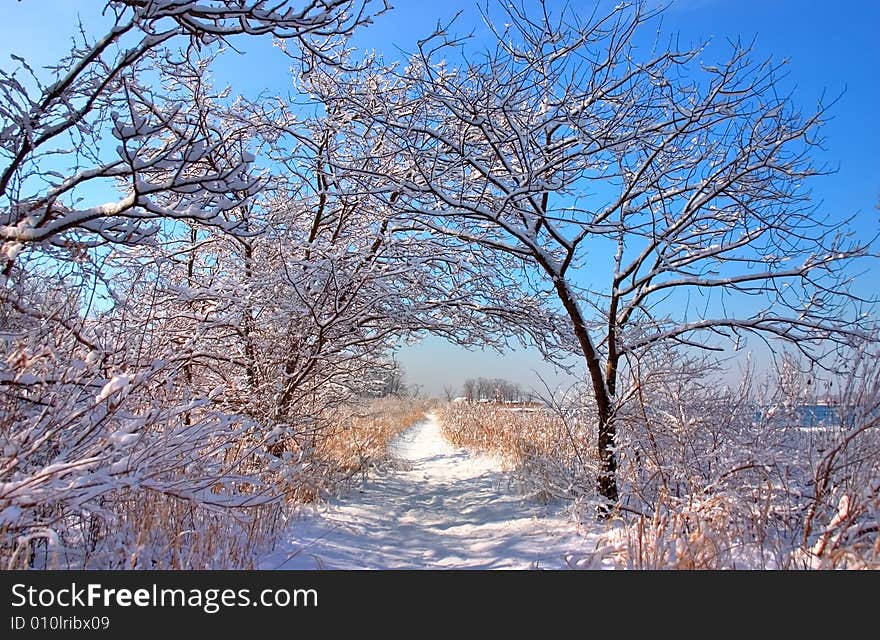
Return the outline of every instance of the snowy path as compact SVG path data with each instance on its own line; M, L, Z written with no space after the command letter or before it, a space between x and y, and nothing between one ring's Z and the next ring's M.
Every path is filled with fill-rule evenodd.
M264 569L358 569L478 568L483 569L522 568L565 568L567 553L580 551L588 544L557 505L540 505L510 493L497 461L453 447L442 437L436 417L431 415L406 431L392 444L392 453L401 460L400 470L390 470L372 477L364 486L318 511L309 509L291 522L288 533L276 550L261 559L258 566Z

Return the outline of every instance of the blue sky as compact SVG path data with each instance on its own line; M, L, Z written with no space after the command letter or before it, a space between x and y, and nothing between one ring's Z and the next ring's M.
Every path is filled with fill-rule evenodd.
M783 88L793 90L795 102L809 112L823 93L829 98L844 92L823 130L827 147L815 158L839 169L835 174L813 181L813 197L824 204L821 209L841 219L858 213L857 229L863 237L875 234L878 228L877 202L880 195L880 96L877 66L880 60L880 1L861 0L844 4L804 0L673 0L663 20L663 31L678 33L684 43L713 38L713 47L723 45L727 39L756 37L756 55L791 60ZM77 12L90 32L101 25L98 1L49 0L14 2L3 2L3 19L0 23L0 67L11 70L10 52L23 56L37 66L51 63L64 51L75 28ZM458 385L463 378L481 375L506 377L526 385L537 384L533 369L543 372L552 381L560 380L533 352L521 351L502 358L493 353L463 352L435 339L429 339L420 345L405 348L399 356L411 383L418 384L429 394L439 394L445 384ZM378 50L389 60L400 56L399 50L412 51L418 38L428 33L438 20L447 20L461 8L463 12L458 22L461 31L473 31L478 41L484 32L472 2L427 3L416 0L399 0L395 9L378 19L375 24L355 37L354 46ZM252 95L264 89L272 93L286 93L291 87L287 60L266 40L241 42L244 56L229 55L217 71L218 79ZM876 293L879 273L874 269L857 284L862 293ZM571 0L572 7L592 10L593 1Z

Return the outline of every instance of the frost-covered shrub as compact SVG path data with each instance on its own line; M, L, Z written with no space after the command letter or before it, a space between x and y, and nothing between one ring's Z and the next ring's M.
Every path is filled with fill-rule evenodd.
M707 568L756 567L800 568L878 566L878 488L880 484L880 401L876 347L867 343L837 364L836 374L823 377L802 371L795 360L786 358L776 378L759 386L750 375L737 386L722 385L702 364L678 360L677 365L643 370L619 410L621 475L627 489L624 506L644 516L624 519L623 529L609 535L618 542L624 564L640 568L682 565ZM716 551L695 562L700 547Z
M146 517L145 504L187 505L194 522L202 517L200 510L216 507L245 507L253 511L281 503L270 481L279 461L265 452L265 436L253 421L217 410L214 399L222 389L198 393L186 385L188 361L177 351L164 353L155 345L150 357L136 361L117 343L137 343L126 338L130 326L123 322L103 324L81 319L75 304L61 304L35 290L27 297L29 314L6 313L3 324L18 329L4 341L6 358L0 365L4 393L0 402L0 554L3 566L141 566L134 549L119 541L141 537L137 522L126 519L125 513Z

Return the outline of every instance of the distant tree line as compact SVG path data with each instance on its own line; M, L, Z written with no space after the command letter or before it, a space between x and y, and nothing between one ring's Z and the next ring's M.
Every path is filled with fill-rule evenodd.
M473 379L469 379L464 382L462 388L462 397L471 402L484 400L502 402L521 402L533 400L533 394L525 391L517 384L501 378L488 378L480 377Z

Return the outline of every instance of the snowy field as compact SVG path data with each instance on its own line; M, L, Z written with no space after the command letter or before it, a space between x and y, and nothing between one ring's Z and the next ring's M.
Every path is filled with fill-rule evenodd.
M395 468L374 476L362 488L322 507L304 509L301 516L291 521L289 529L275 551L259 560L259 569L403 569L458 568L481 569L566 568L578 550L593 547L592 534L585 537L558 504L539 504L509 493L499 461L455 448L442 437L437 418L432 414L403 433L391 446L397 461Z

